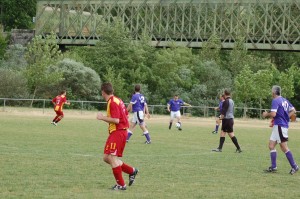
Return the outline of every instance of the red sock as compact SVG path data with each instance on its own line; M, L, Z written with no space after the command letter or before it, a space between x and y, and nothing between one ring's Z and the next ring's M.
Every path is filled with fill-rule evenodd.
M123 163L121 167L123 172L127 173L128 174L132 174L134 172L134 168L124 163Z
M56 116L53 120L54 123L57 119L59 117L57 116Z
M122 174L122 170L121 166L117 166L119 167L112 168L114 176L118 185L123 186L125 186L125 184Z
M57 123L63 118L60 117L58 117L55 122Z

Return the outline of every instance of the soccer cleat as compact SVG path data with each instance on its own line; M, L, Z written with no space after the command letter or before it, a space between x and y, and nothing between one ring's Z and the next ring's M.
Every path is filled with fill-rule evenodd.
M299 169L298 165L296 165L295 168L291 168L290 172L288 172L292 175L296 173Z
M213 152L222 152L222 149L216 148L217 149L212 149Z
M145 141L145 144L151 144L151 141Z
M243 151L240 149L236 149L236 153L241 153Z
M218 132L219 131L214 131L216 130L212 131L212 134L217 134Z
M129 186L130 186L134 183L136 175L138 174L139 170L135 168L134 167L134 171L133 174L129 175Z
M122 186L117 184L115 185L110 189L115 190L126 190L126 185Z
M265 170L265 172L272 173L278 172L277 171L277 167L274 168L270 167L269 168Z
M55 122L52 122L50 123L54 125L57 126L57 123Z

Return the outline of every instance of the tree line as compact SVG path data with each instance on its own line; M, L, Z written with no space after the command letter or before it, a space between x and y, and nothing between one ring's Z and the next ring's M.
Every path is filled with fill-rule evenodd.
M275 84L280 85L284 96L291 100L295 107L299 106L300 62L300 54L296 52L250 51L245 48L242 35L236 42L233 50L221 50L221 43L218 35L211 35L210 39L204 44L202 49L193 49L174 45L169 48L155 48L150 46L147 35L137 43L133 41L128 31L123 29L118 20L102 29L102 38L95 46L75 47L68 47L63 53L56 43L54 34L48 35L46 39L38 35L26 46L16 45L8 45L8 40L0 36L0 97L17 98L50 98L57 94L60 89L67 89L70 100L100 100L100 83L107 81L112 82L115 87L115 93L126 101L130 99L135 84L140 84L149 104L165 104L174 94L178 94L186 101L196 106L208 105L215 106L219 95L226 88L232 90L234 100L238 106L259 107L269 107L271 99L271 87Z

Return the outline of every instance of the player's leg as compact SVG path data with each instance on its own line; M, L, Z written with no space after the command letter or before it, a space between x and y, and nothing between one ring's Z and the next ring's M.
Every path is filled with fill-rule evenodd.
M219 127L221 122L221 121L217 116L216 121L216 123L215 130L211 132L214 134L217 134L218 132Z
M128 142L130 138L133 134L133 132L137 123L134 118L134 116L130 124L130 128L128 129L126 142Z
M286 157L288 160L290 164L291 168L290 174L292 175L298 171L299 169L299 168L294 159L293 156L292 152L289 149L287 144L288 140L288 130L287 128L279 127L278 128L281 139L281 142L279 144L281 148L281 150L285 153Z
M276 172L277 170L277 162L276 164L277 156L277 152L275 148L277 144L277 141L272 139L272 135L269 141L270 158L271 162L271 166L267 169L264 171L269 172Z
M145 144L149 144L151 143L151 139L150 134L147 128L146 129L146 125L144 121L144 112L142 111L138 111L137 113L136 111L136 115L137 123L138 123L140 127L143 132L143 136L144 135L146 139Z
M181 115L180 111L177 111L175 116L177 120L178 125L179 123L178 130L181 131L182 129L181 119Z
M171 110L170 116L169 129L169 131L172 127L173 121L175 117L175 113L172 111Z

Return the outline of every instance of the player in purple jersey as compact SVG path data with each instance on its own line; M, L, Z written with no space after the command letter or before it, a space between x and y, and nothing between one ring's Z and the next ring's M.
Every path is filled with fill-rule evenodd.
M143 132L143 134L146 138L145 144L150 144L151 142L151 140L149 132L147 128L146 127L144 120L145 119L144 116L145 116L148 118L150 118L150 114L149 113L148 108L145 97L140 93L141 87L140 85L135 85L135 92L132 97L130 102L127 108L128 112L132 111L133 113L133 118L131 122L130 127L128 131L127 142L128 142L133 133L133 130L138 123Z
M169 100L169 101L167 105L167 109L169 113L170 111L170 116L169 129L171 129L173 121L176 117L177 121L177 125L178 124L177 128L181 131L182 129L181 124L181 120L180 122L181 116L180 109L182 105L188 106L192 106L189 104L184 102L184 101L178 98L180 97L176 94L173 99Z
M218 133L218 129L220 125L221 122L220 117L222 111L222 107L224 100L225 102L224 94L222 95L220 95L219 102L219 106L214 108L216 109L214 110L218 110L220 113L216 119L216 123L215 130L211 132L214 134L217 134Z
M281 96L281 87L276 85L272 87L272 96L273 98L270 112L263 112L262 117L270 117L274 118L274 125L272 129L272 133L270 137L269 144L270 155L271 161L271 165L265 172L277 172L277 166L276 162L277 154L275 147L276 147L277 143L279 144L281 149L285 154L291 166L290 174L292 175L297 172L299 168L294 159L292 154L287 145L288 137L288 132L290 117L291 115L295 114L296 111L292 104L286 99Z

